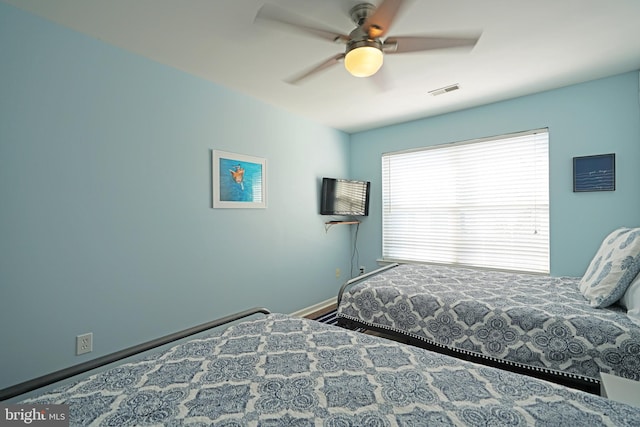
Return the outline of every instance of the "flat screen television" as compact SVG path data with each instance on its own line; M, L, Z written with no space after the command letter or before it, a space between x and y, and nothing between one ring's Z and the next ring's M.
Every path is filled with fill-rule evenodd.
M370 182L354 180L330 178L325 177L322 182L320 215L327 215L368 216L369 208Z

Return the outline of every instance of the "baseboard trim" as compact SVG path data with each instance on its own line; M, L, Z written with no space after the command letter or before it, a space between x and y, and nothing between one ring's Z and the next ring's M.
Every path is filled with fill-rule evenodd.
M289 315L296 317L306 317L313 313L326 309L336 304L337 300L337 297L334 297L308 307L302 309L292 313Z

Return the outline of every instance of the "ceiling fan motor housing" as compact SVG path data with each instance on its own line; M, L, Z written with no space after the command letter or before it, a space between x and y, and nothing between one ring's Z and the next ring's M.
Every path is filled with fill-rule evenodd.
M350 11L351 18L358 26L349 35L349 40L347 43L345 53L347 54L353 50L363 47L370 47L378 49L382 52L383 43L378 39L371 36L368 31L362 27L368 17L375 13L376 7L369 3L360 3L352 8Z
M353 50L358 48L365 47L372 47L377 49L382 50L382 41L366 38L364 39L358 39L360 40L351 39L347 44L345 53L349 54L348 53Z

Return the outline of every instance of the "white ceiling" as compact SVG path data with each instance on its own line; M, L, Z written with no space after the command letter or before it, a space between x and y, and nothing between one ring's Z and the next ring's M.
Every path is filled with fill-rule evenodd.
M389 31L388 36L429 35L482 30L482 35L474 50L387 55L382 69L389 86L383 91L369 79L350 76L340 64L297 85L287 84L284 80L344 50L344 46L277 28L253 23L257 10L268 1L347 35L355 26L347 13L359 0L1 0L10 4L111 44L259 99L312 120L350 133L453 111L634 70L640 69L640 0L409 0ZM461 90L434 97L427 92L456 82Z

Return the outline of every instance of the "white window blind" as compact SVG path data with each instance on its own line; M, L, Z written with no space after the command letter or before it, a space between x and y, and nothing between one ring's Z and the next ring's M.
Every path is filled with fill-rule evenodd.
M548 129L475 141L443 145L405 152L386 153L382 157L383 241L383 258L391 260L427 262L549 273L549 226Z

